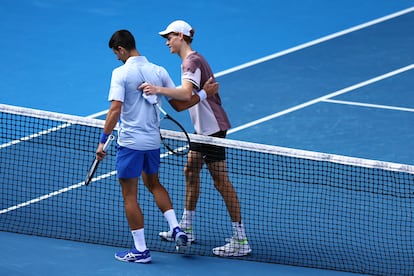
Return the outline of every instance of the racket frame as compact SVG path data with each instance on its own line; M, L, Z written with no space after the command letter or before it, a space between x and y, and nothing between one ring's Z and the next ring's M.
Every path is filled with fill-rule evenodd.
M166 140L162 135L161 131L160 130L160 135L161 141L167 150L173 154L180 155L185 155L188 153L190 144L190 138L187 132L183 126L176 120L172 117L157 103L155 103L154 106L155 107L164 115L164 118L160 120L166 119L170 120L178 126L181 131L184 135L186 140L187 140L187 146L183 147L175 148L170 147L166 141Z

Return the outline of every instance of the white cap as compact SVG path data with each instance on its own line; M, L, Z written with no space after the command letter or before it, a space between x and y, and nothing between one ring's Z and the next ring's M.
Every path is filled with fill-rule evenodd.
M164 37L171 33L182 33L182 34L187 36L192 37L191 33L192 27L186 22L182 20L176 20L167 26L167 28L163 31L159 32L160 35Z

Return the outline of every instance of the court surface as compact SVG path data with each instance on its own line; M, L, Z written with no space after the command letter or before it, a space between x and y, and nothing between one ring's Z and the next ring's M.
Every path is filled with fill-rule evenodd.
M170 54L157 32L165 27L171 20L182 18L189 21L196 30L194 48L204 54L210 62L220 83L223 104L227 110L233 126L228 138L274 145L414 165L409 149L413 149L414 98L412 88L414 84L414 5L413 1L344 1L340 3L330 3L326 1L292 1L277 4L272 1L246 1L244 5L213 0L207 5L202 1L183 1L180 9L170 7L170 2L158 2L137 4L133 1L66 1L26 1L0 3L0 18L4 49L0 54L4 64L0 70L2 76L0 102L15 105L84 116L98 113L109 108L106 100L111 70L119 64L106 44L113 31L122 28L130 29L136 36L138 49L152 61L167 68L175 82L179 84L179 58ZM259 271L263 275L344 275L350 273L208 257L185 258L179 255L153 252L153 264L143 266L118 262L112 258L117 248L1 232L0 275L42 275L46 273L62 275L194 275L249 275ZM191 130L187 113L173 114Z

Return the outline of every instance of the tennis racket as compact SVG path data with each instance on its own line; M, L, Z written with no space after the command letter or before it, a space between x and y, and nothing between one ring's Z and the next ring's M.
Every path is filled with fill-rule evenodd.
M178 121L173 118L157 103L153 104L154 108L156 108L160 111L162 115L160 119L160 134L161 140L166 149L170 152L177 155L186 155L189 151L190 139L188 134L182 125ZM165 131L175 131L170 133L174 137L166 137L163 132Z
M182 125L178 121L173 118L161 107L157 101L157 95L146 95L142 90L142 96L151 104L160 111L162 115L160 119L160 134L161 140L163 144L168 151L173 154L180 155L186 155L189 151L190 145L190 139L188 134ZM174 131L174 139L168 138L163 134L163 130ZM142 82L144 84L146 79L144 76L142 71L139 71ZM156 112L156 113L158 117L158 112Z
M98 159L95 159L90 167L86 177L85 180L84 184L87 186L91 182L94 175L97 169L100 162ZM109 135L108 139L105 143L103 148L104 149L102 150L106 152L109 147L111 143L114 139L114 137L113 135Z

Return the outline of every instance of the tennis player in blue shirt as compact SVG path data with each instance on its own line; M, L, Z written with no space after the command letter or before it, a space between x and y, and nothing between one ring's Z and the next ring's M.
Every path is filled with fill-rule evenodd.
M150 252L146 245L144 231L144 218L137 198L139 177L142 176L144 184L153 195L157 205L165 217L173 234L177 250L185 250L188 243L188 237L180 228L168 192L159 181L158 174L160 159L159 115L154 111L152 103L160 100L160 96L154 96L151 103L137 87L144 82L147 81L163 87L176 87L165 69L150 62L137 51L133 35L128 30L118 30L110 38L109 45L118 59L122 61L123 65L113 70L112 75L108 100L111 102L109 111L107 115L96 153L97 160L101 160L107 155L103 150L103 146L119 121L118 144L116 159L116 168L123 195L126 216L135 245L131 250L116 253L115 258L119 260L129 262L146 263L151 261ZM184 94L182 100L188 100Z

